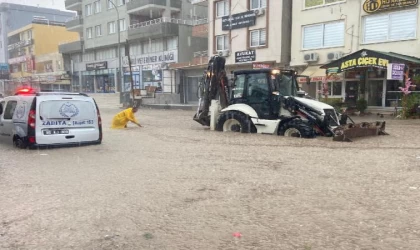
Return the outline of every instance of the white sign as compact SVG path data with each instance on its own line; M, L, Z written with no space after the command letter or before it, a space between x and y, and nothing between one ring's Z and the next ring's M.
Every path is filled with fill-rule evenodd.
M177 62L178 60L178 51L176 50L171 50L173 51L168 51L155 53L140 55L135 56L131 55L130 56L132 65L141 65L156 64L164 62L168 63ZM124 55L123 60L123 64L125 67L128 66L128 57Z
M11 64L16 64L24 62L26 62L26 56L19 56L21 57L12 58L8 60L8 63Z

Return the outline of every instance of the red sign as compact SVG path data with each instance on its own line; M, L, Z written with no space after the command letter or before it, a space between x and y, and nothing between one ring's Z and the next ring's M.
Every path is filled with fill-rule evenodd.
M269 64L257 63L253 63L253 69L264 69L271 68L271 65Z
M27 56L26 59L26 69L27 67L26 71L30 73L34 70L34 61L32 56Z

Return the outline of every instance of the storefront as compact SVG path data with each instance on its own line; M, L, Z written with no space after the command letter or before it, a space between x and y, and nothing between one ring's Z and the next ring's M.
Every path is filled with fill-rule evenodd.
M107 60L102 62L90 63L86 64L86 71L81 72L81 77L82 79L80 87L80 91L87 93L115 93L115 79L116 69L108 69Z
M178 50L173 50L171 51L167 51L155 53L140 55L130 55L130 57L132 68L134 87L134 89L145 89L151 86L157 87L157 92L170 92L171 87L174 81L172 74L168 69L168 64L176 62L178 59ZM124 74L124 78L125 92L129 87L128 92L131 88L130 78L130 74L128 71L128 67L129 65L127 56L123 58Z
M386 108L400 106L401 102L402 93L399 88L404 86L406 78L405 73L408 73L409 78L413 79L413 84L417 84L413 91L420 91L420 82L414 82L420 77L420 59L413 57L390 52L385 52L363 49L320 67L325 72L324 75L329 83L330 93L331 97L340 96L340 92L343 100L348 106L354 106L359 99L366 99L369 108ZM317 83L317 90L321 89L322 83L324 79Z

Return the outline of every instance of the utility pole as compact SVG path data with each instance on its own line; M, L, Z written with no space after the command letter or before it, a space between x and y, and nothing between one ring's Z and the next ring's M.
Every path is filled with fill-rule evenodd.
M120 25L119 21L120 21L118 8L112 0L108 0L108 2L112 4L115 9L117 13L117 19L116 26L117 24L118 42L118 49L117 53L118 59L118 66L117 79L117 83L120 88L120 89L122 93L123 88L121 80L122 76L121 58L120 33Z

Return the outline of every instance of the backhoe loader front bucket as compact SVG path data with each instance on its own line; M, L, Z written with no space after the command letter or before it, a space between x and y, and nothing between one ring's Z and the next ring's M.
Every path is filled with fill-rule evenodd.
M350 124L342 125L334 129L334 134L333 141L341 141L352 142L352 138L357 138L371 136L386 135L390 135L385 132L385 121L380 122L378 121L376 122L365 122L354 124Z

